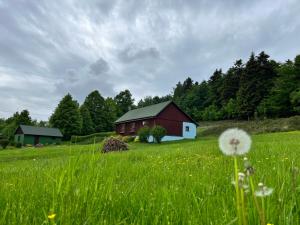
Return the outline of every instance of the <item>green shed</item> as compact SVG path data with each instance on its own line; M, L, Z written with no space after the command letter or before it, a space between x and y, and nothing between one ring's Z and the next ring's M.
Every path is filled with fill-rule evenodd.
M60 143L62 139L63 136L59 129L55 128L38 127L23 125L21 125L16 129L15 134L15 141L16 143L20 143L23 145L31 145L44 144L42 145Z

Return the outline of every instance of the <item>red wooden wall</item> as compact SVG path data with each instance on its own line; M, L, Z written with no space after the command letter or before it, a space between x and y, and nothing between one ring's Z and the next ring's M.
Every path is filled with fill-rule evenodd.
M190 118L183 113L180 109L172 103L171 102L157 117L149 119L139 120L128 122L121 123L116 125L116 132L121 135L136 135L138 130L143 126L143 121L147 122L147 126L151 127L155 125L159 125L163 127L167 130L167 135L174 136L182 136L182 123L185 122L193 122ZM133 127L133 122L134 124L134 130ZM123 126L125 126L124 128L123 130Z

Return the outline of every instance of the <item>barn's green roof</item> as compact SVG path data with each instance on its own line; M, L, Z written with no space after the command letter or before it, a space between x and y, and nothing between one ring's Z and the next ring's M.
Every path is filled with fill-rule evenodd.
M164 102L148 106L141 108L136 109L129 111L122 116L117 120L114 122L117 123L134 120L145 118L149 118L157 116L160 112L168 106L172 101L168 101Z
M28 135L35 135L44 136L59 137L63 137L63 136L59 129L55 128L37 127L25 125L21 125L19 126L23 133L23 134Z

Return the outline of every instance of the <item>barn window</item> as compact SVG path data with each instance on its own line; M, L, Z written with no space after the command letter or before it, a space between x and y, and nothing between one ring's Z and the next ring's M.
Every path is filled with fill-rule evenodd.
M143 121L142 124L143 126L147 125L147 121Z
M185 131L188 132L189 132L189 126L185 126Z
M125 124L121 124L120 133L125 133Z
M135 131L135 122L133 122L132 124L131 122L131 127L130 131L133 132Z

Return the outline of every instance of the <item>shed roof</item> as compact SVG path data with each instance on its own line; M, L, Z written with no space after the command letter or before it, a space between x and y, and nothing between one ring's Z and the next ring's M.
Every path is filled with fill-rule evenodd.
M152 118L158 116L159 113L163 111L166 107L172 103L181 111L188 117L197 125L198 125L191 117L184 112L171 100L169 101L168 101L152 105L141 108L136 109L129 111L122 116L117 120L114 122L117 124L123 122L137 120L147 118Z
M140 119L144 118L148 118L157 116L165 107L169 105L172 101L167 101L165 102L164 102L148 106L141 108L136 109L129 111L122 116L117 120L114 122L117 123L123 122L127 121Z
M25 125L21 125L19 126L23 133L29 135L49 136L54 137L63 137L62 133L61 132L58 128L54 128L38 127L31 126Z

